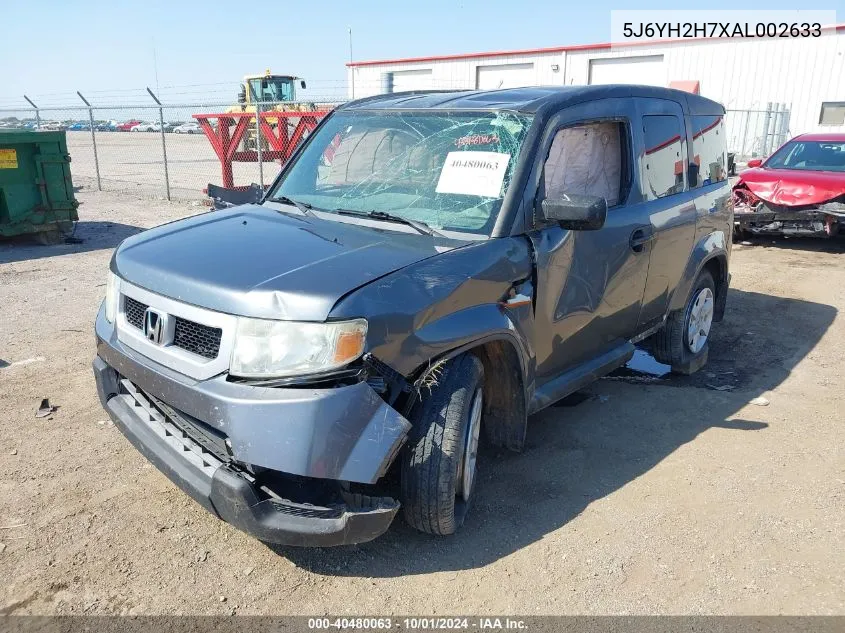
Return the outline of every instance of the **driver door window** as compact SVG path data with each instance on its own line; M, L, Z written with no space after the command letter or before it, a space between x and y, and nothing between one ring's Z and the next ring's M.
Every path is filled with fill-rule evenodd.
M545 196L549 198L558 198L565 193L602 197L606 199L608 207L619 205L622 175L622 124L618 122L597 122L565 128L557 132L544 167Z

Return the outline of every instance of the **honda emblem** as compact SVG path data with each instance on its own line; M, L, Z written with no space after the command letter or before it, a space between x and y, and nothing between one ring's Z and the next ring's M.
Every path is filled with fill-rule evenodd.
M163 345L166 331L165 323L166 315L160 313L152 309L148 308L145 312L144 325L144 334L147 340L157 345Z

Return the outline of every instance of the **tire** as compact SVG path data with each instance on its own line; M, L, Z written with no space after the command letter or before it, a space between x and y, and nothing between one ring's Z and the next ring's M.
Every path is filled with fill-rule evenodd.
M416 529L429 534L442 535L453 534L462 524L473 499L477 479L476 460L483 405L483 364L472 354L463 354L447 362L432 388L422 387L423 394L411 412L410 419L413 427L403 452L401 466L401 499L405 521ZM474 454L469 467L467 453ZM464 477L462 466L467 467L468 477Z
M691 290L683 309L670 313L664 326L652 339L652 352L656 360L669 365L674 368L695 366L698 361L707 354L710 330L712 326L712 318L715 305L715 284L711 273L706 270L702 270ZM690 331L691 320L696 302L706 298L709 290L709 307L704 310L709 310L709 324L703 341L699 340L693 346Z
M41 231L33 234L33 238L36 243L42 246L52 246L64 243L65 241L65 234L57 228Z

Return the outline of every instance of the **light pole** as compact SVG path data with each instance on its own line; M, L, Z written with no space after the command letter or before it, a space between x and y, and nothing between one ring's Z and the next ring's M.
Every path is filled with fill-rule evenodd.
M353 100L355 97L355 76L354 74L355 70L353 66L351 66L353 60L352 45L352 31L351 26L348 27L349 49L350 74L351 78L351 95Z

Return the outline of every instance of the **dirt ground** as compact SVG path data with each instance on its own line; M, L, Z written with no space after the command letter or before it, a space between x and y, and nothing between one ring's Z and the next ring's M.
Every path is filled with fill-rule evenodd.
M767 240L735 247L727 319L715 327L708 368L691 378L616 377L597 382L586 393L531 418L527 451L521 454L483 454L480 496L461 533L448 539L417 534L398 520L386 535L367 545L327 550L271 548L211 517L144 460L111 424L99 404L90 367L93 351L92 321L103 293L108 261L119 240L142 229L204 209L197 206L81 192L80 244L54 246L0 245L0 576L0 613L77 614L699 614L845 614L845 425L843 387L845 320L845 246L824 242ZM34 417L43 397L60 408L48 419ZM750 403L762 396L767 407Z
M67 131L68 149L72 158L71 168L75 184L89 191L97 191L96 173L99 166L101 187L106 191L140 195L165 199L166 188L161 133L105 132L96 134L99 164L95 163L91 132ZM165 137L168 160L168 176L172 198L183 200L198 200L204 197L203 190L210 183L221 184L221 165L210 143L204 134L180 134L166 133ZM235 185L247 185L260 179L258 163L237 162L232 165ZM270 183L279 172L280 166L277 161L263 161L264 183Z

